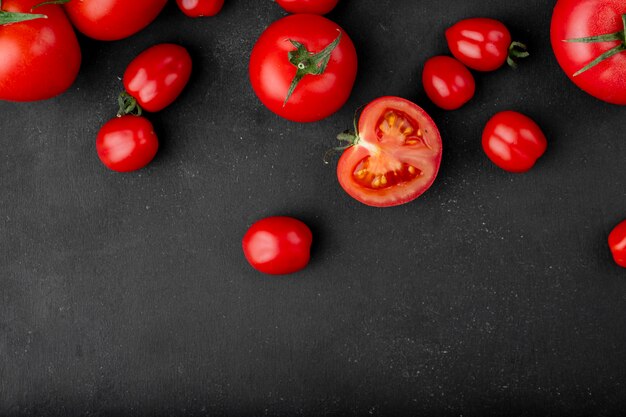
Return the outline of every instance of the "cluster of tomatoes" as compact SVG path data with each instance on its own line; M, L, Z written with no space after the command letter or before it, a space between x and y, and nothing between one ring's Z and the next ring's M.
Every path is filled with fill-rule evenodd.
M73 28L94 39L106 41L124 39L147 27L160 13L168 0L1 0L0 5L0 100L31 101L51 98L67 90L75 80L81 64L81 53ZM340 0L276 0L290 15L271 24L258 39L250 56L249 75L252 88L262 103L278 116L297 122L316 122L332 115L346 103L354 86L358 64L356 49L348 34L336 23L322 16L334 8ZM428 190L438 176L443 146L437 126L425 111L414 103L399 97L381 97L364 106L352 129L337 136L344 145L335 149L343 152L336 167L339 184L350 196L369 206L386 207L410 202ZM184 47L172 44L160 44L147 49L130 63L123 76L124 92L119 96L119 115L102 126L96 140L96 149L102 163L114 171L127 172L142 168L155 157L159 144L152 125L142 112L158 112L172 103L186 86L192 70L192 60ZM594 96L611 103L626 105L626 5L623 0L558 0L553 16L551 32L552 45L559 63L573 82ZM471 70L493 71L528 54L524 45L513 41L504 23L486 17L461 20L444 33L452 56L436 56L426 61L421 82L425 91L434 104L446 110L457 110L473 98L476 86ZM300 221L285 217L271 217L255 223L243 239L244 255L257 270L271 274L293 273L308 264L312 232ZM485 154L500 168L512 172L528 172L546 150L547 142L540 128L528 117L512 110L493 115L483 130L482 143ZM190 17L213 16L221 10L225 0L175 0L183 13ZM609 244L617 263L626 267L626 221L610 233Z

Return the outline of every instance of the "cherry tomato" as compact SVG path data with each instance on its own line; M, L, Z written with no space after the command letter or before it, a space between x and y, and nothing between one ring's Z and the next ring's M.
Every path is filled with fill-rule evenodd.
M338 3L339 0L275 0L286 12L298 14L299 13L323 15L328 13L334 9Z
M312 234L309 228L302 221L289 217L280 217L269 217L258 221L251 226L243 238L242 244L244 255L252 267L263 273L273 275L281 275L294 273L302 269L310 262L310 249L312 242Z
M42 0L3 0L0 7L0 99L12 101L34 101L52 98L67 90L76 79L81 63L81 54L79 45L73 29L61 7L57 5L45 5L32 10ZM32 13L32 16L16 15L16 13Z
M184 47L173 44L160 44L149 48L140 54L130 63L125 72L123 80L126 91L135 98L141 107L145 110L152 112L160 111L175 101L186 85L190 77L192 68L192 61L190 55Z
M475 90L475 82L473 77L469 70L461 63L453 58L445 56L435 56L427 61L424 67L422 78L424 88L430 100L439 107L446 110L454 110L460 108L474 96Z
M168 0L72 0L64 6L74 26L81 32L87 36L98 40L111 41L126 38L140 31L149 25L158 16Z
M554 9L551 25L551 44L558 62L568 77L580 88L598 99L615 104L626 105L626 58L624 36L625 29L622 15L626 14L626 3L622 0L559 0Z
M335 23L321 16L306 14L297 14L282 18L268 27L258 40L251 54L249 73L252 86L256 94L265 106L278 115L292 121L301 122L313 122L326 118L341 108L348 99L355 81L357 70L357 57L355 48L348 35Z
M360 116L358 123L358 133L352 137L345 134L339 135L339 139L353 143L343 153L338 163L337 174L340 185L350 196L367 205L378 207L395 206L414 200L430 188L438 173L442 155L442 144L440 135L436 125L424 110L410 101L397 97L382 97L373 101L366 106Z
M529 55L524 44L512 41L510 33L506 26L498 20L486 18L472 18L459 21L448 29L445 34L449 48L455 58L470 68L480 71L493 71L499 68L507 61L510 66L515 67L515 58L524 58Z
M177 5L183 13L189 17L196 18L196 17L213 16L217 15L221 10L224 4L224 0L176 0Z
M616 226L609 235L608 240L608 244L615 262L620 266L626 268L626 221L623 221Z
M520 113L512 111L505 111L495 114L486 125L482 137L482 145L486 154L493 163L504 170L516 173L521 173L530 170L547 149L547 141L539 126L530 118Z
M101 127L96 142L96 149L99 157L103 164L112 170L119 172L128 172L140 169L150 163L157 153L159 144L153 126L146 118L132 115L128 115L114 118Z

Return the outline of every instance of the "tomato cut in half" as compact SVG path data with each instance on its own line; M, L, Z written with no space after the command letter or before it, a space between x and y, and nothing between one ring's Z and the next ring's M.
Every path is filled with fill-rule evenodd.
M352 145L344 151L338 163L337 172L339 183L350 196L367 205L377 207L384 207L400 205L411 201L420 196L431 187L438 173L442 155L442 142L437 126L425 111L414 103L402 98L389 96L379 98L368 104L360 115L357 134L353 136ZM345 134L338 137L342 140L348 140Z

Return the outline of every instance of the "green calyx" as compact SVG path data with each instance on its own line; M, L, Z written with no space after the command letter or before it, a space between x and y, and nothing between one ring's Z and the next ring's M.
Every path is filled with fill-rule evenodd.
M329 164L332 156L358 144L360 140L358 129L358 117L363 107L360 107L355 113L353 121L353 131L347 130L337 135L337 140L346 144L341 146L330 148L325 154L323 160L325 164Z
M284 108L300 81L307 75L320 75L324 73L329 62L333 51L340 43L342 36L340 31L338 37L321 51L317 53L313 53L309 52L305 45L293 40L289 40L296 49L288 53L289 62L294 65L297 69L296 75L292 81L283 104Z
M33 7L29 13L11 12L1 10L2 4L0 0L0 25L5 25L22 22L38 19L47 19L48 16L44 14L40 14L32 13L33 10L37 8L45 5L56 4L63 4L68 2L72 0L54 0L52 1L47 1L39 4Z
M621 43L600 55L595 59L575 73L574 76L577 76L592 68L615 55L620 53L626 51L626 14L622 16L623 29L617 32L595 36L586 37L564 40L564 42L577 43L596 43L605 42L618 41Z
M119 110L118 111L117 116L120 117L128 115L142 116L143 110L138 104L136 99L126 92L122 92L118 97Z
M512 42L508 49L507 63L511 68L516 69L517 65L516 60L526 58L530 55L528 51L526 45L520 42Z

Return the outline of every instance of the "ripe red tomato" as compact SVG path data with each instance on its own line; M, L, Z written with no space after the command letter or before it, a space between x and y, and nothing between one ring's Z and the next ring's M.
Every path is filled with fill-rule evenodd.
M151 47L139 54L129 65L125 71L123 81L126 91L135 98L141 107L145 110L152 112L160 111L175 101L186 85L190 77L192 68L192 61L190 55L184 47L173 44L160 44Z
M108 41L126 38L140 31L149 25L158 15L166 4L167 0L72 0L64 6L74 26L81 32L87 36L95 39Z
M515 58L523 58L529 55L524 44L517 42L512 42L511 34L505 25L498 20L487 18L470 18L458 22L447 30L445 34L449 48L454 57L470 68L480 71L493 71L499 68L506 62L515 67Z
M269 217L258 221L251 226L243 238L242 244L245 257L253 268L263 273L273 275L281 275L294 273L302 269L310 262L310 249L312 242L312 234L309 228L302 221L289 217Z
M460 108L474 96L475 90L475 81L470 71L461 63L453 58L445 56L436 56L429 59L425 64L422 77L423 85L426 93L433 103L439 107L446 110L454 110Z
M622 0L559 0L554 9L551 25L551 44L558 62L568 77L580 88L598 99L615 104L626 105L626 60L624 36L625 26L622 15L626 14L626 3Z
M31 13L32 7L39 4L42 0L5 0L0 3L0 99L12 101L31 101L47 99L58 95L67 90L76 79L81 63L81 52L75 33L61 7L57 5L47 5L36 8L31 16L19 16L14 13ZM36 19L25 20L32 17Z
M482 146L489 159L499 167L509 172L520 173L530 170L544 153L547 147L547 141L539 126L530 118L520 113L512 111L505 111L496 114L489 120L483 132L482 139Z
M352 143L343 153L338 163L337 174L340 185L350 196L367 205L381 207L400 205L416 199L431 187L438 173L442 155L442 144L440 135L436 125L424 110L410 101L397 97L382 97L373 101L365 107L359 118L357 134L353 136L342 134L338 139Z
M128 115L114 118L101 127L96 142L96 149L99 157L103 164L112 170L119 172L128 172L137 170L146 166L156 155L159 144L153 126L146 118L132 115Z
M196 18L196 17L213 16L217 15L221 10L224 4L224 0L176 0L178 6L183 13L189 17Z
M286 12L297 14L300 13L323 15L328 13L334 9L338 3L339 0L275 0Z
M335 23L321 16L306 14L297 14L282 18L268 27L258 40L251 54L249 73L252 86L256 94L265 106L278 115L292 121L301 122L310 122L322 120L334 113L344 105L350 94L356 78L357 68L357 57L355 48L348 35Z
M623 221L614 228L609 235L608 240L608 244L615 262L620 266L626 268L626 221Z

